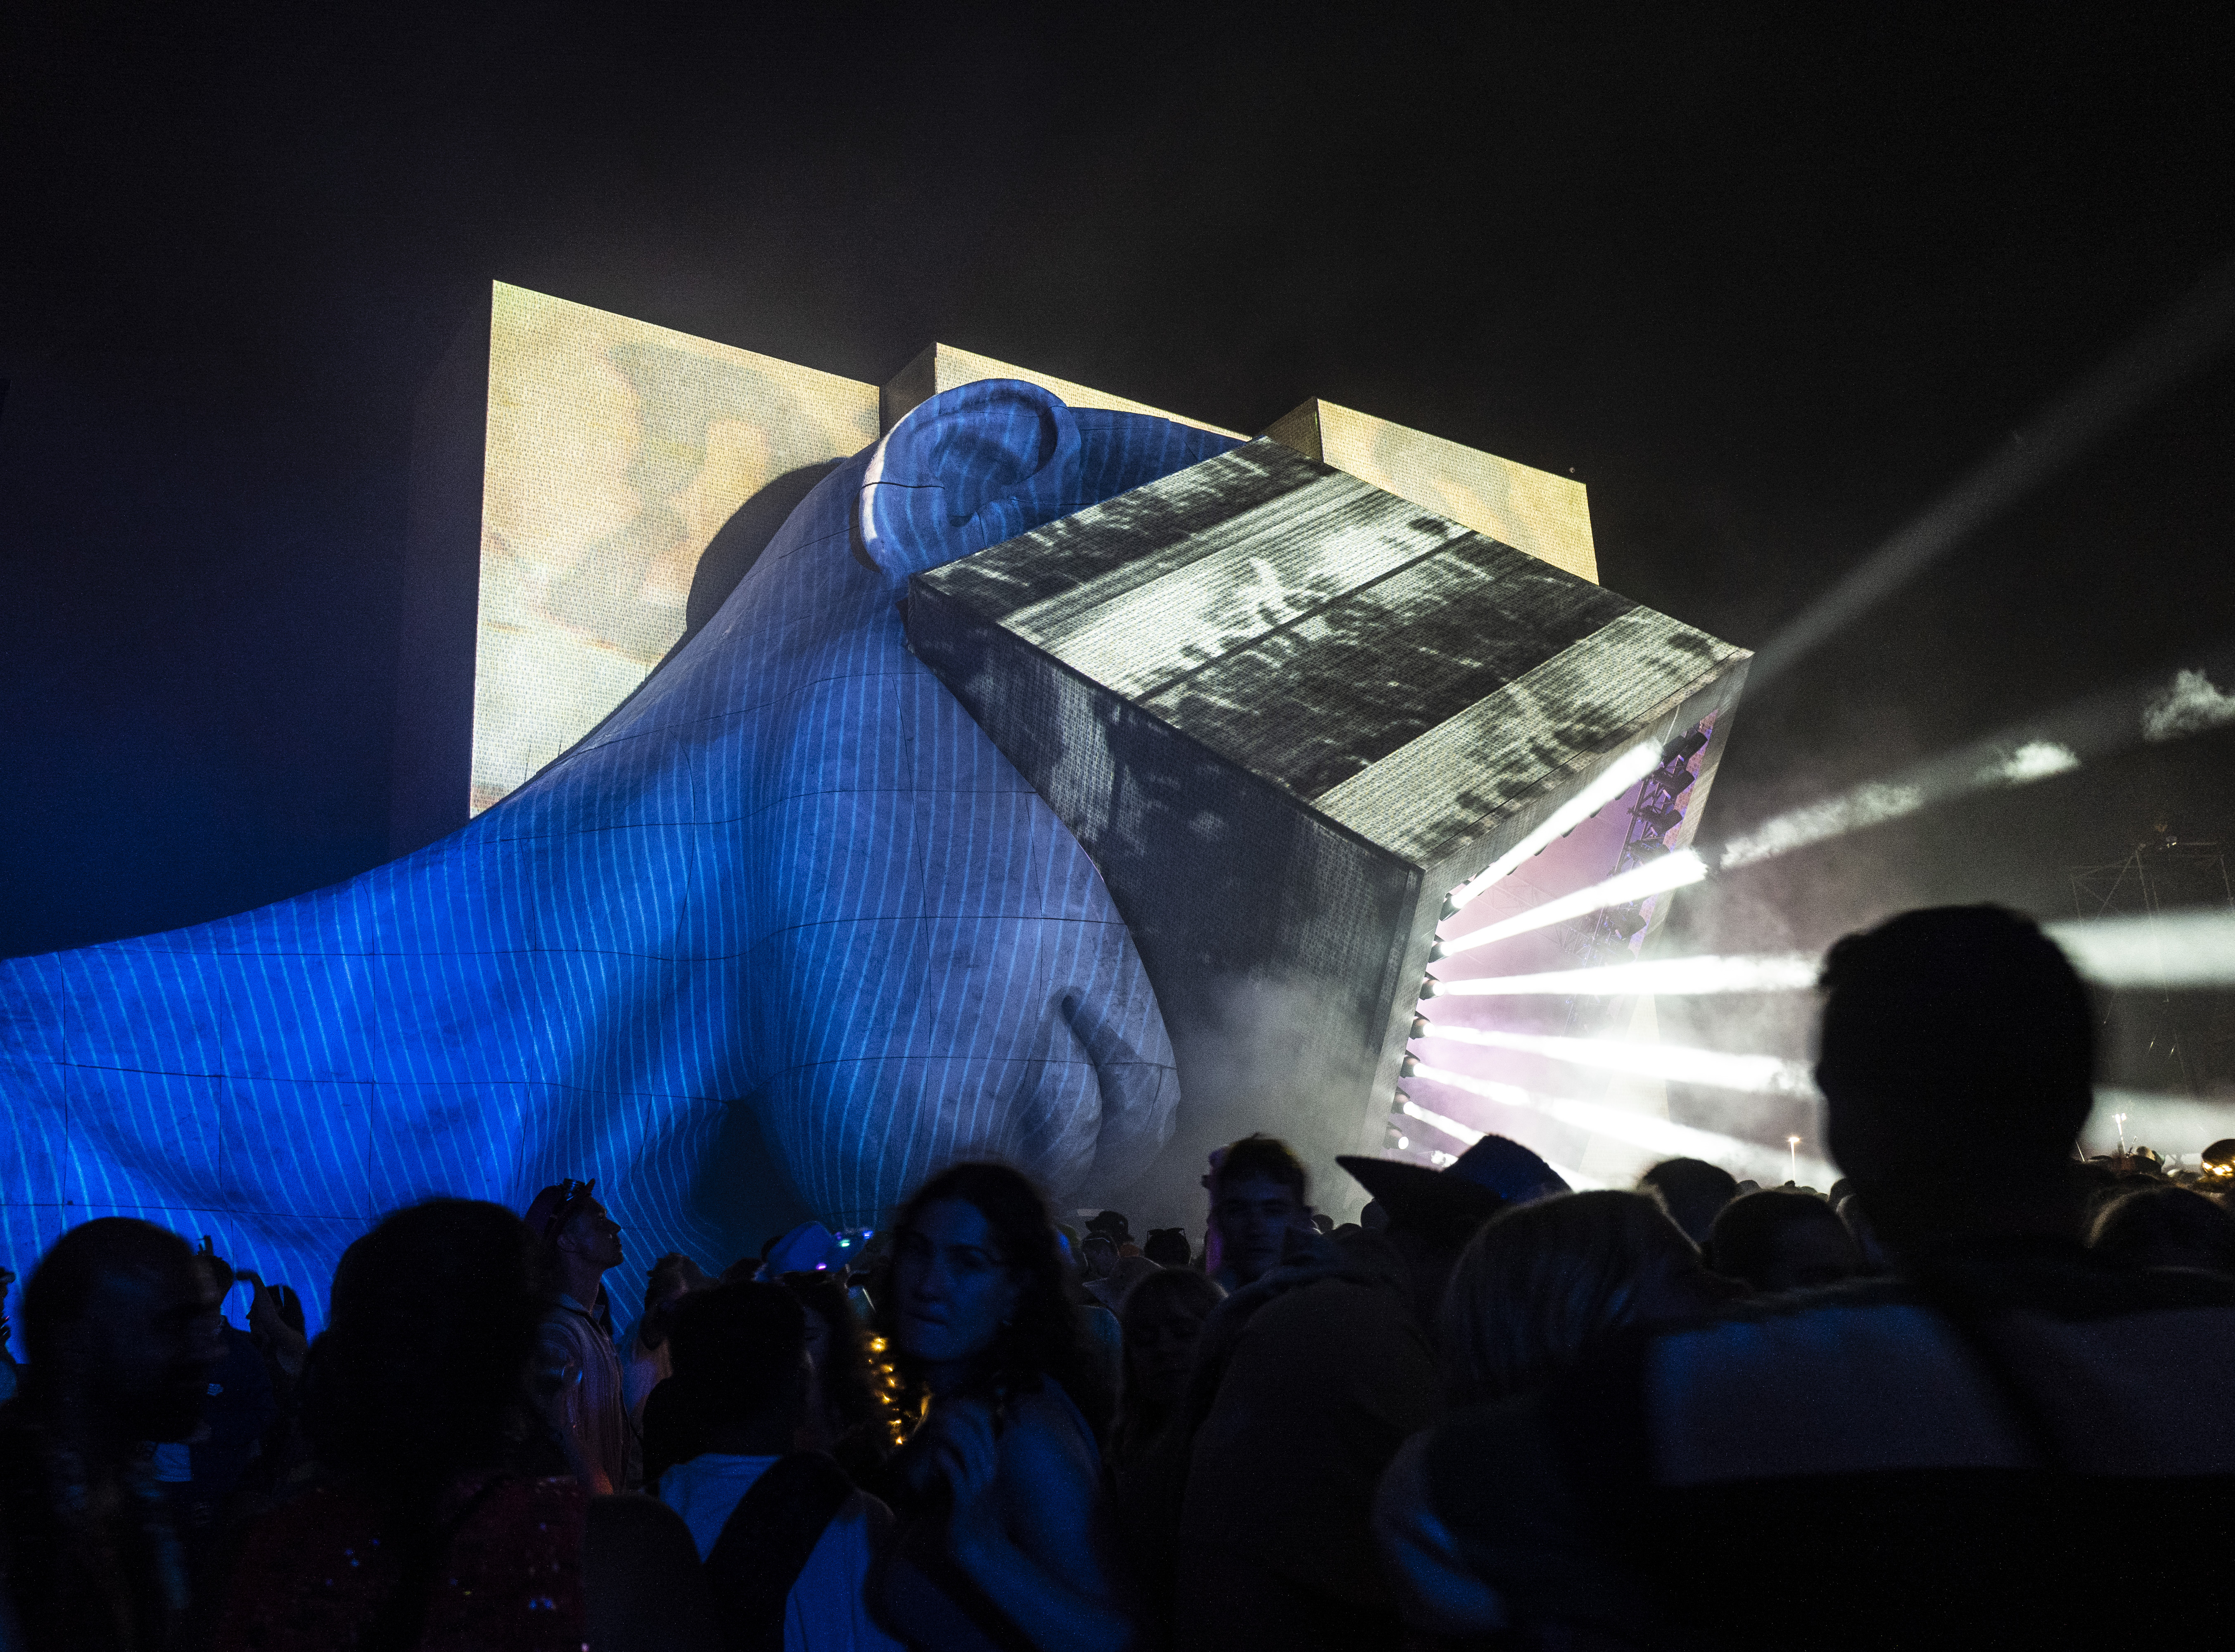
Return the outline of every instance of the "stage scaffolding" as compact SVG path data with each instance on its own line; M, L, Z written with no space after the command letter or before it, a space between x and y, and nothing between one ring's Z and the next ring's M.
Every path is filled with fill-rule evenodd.
M2162 990L2153 994L2135 992L2120 996L2115 1021L2107 1006L2104 1019L2115 1036L2117 1050L2105 1049L2105 1070L2119 1072L2137 1087L2194 1096L2235 1092L2235 1004L2223 995ZM2154 919L2161 914L2215 908L2235 909L2235 890L2221 841L2184 839L2160 823L2155 835L2118 862L2068 869L2075 918L2080 921Z

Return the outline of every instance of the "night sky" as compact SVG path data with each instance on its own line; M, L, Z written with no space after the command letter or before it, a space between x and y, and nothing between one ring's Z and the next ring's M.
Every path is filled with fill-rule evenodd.
M1249 431L1313 394L1586 482L1605 584L1714 633L1753 646L2235 249L2235 114L2226 9L2014 9L1989 26L1972 8L1766 11L1349 8L1332 28L1297 10L1102 8L1060 24L856 7L482 10L415 23L399 12L77 6L15 12L0 49L0 549L7 577L0 608L0 955L36 952L193 923L340 880L387 858L408 449L415 397L493 278L875 383L935 338ZM1741 710L1702 842L2139 672L2172 672L2235 638L2235 369L2222 360ZM1668 946L1812 947L1909 903L1985 898L2068 916L2068 867L2120 858L2162 816L2184 837L2235 836L2235 727L1824 845L1686 899Z

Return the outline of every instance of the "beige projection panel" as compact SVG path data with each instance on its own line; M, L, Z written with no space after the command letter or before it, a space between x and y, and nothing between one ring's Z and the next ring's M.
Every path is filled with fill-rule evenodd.
M794 469L857 453L878 436L878 388L501 283L493 288L469 803L476 814L508 794L590 731L641 683L683 633L690 585L704 549L727 518L761 487Z
M1592 582L1598 578L1585 488L1579 482L1317 399L1288 413L1264 433L1288 447Z
M1240 433L942 344L934 344L920 354L883 389L882 422L886 429L930 397L967 384L994 378L1019 379L1046 390L1072 407L1153 416L1222 435L1240 437Z

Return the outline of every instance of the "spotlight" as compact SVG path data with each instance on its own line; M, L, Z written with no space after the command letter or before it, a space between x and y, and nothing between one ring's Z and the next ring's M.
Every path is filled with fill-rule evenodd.
M1647 917L1632 907L1612 908L1606 914L1607 922L1618 936L1626 941L1645 927L1648 921Z
M1443 1114L1419 1106L1407 1100L1402 1110L1406 1116L1426 1124L1471 1148L1483 1139L1484 1132Z
M1683 820L1684 811L1672 805L1658 809L1641 809L1635 816L1657 836L1666 834Z
M1399 1078L1409 1078L1414 1076L1418 1069L1417 1059L1408 1055L1400 1063Z
M1656 771L1650 778L1652 782L1673 798L1691 786L1695 779L1687 760L1680 759Z
M1663 748L1662 755L1663 763L1685 763L1707 744L1710 737L1707 731L1695 728Z

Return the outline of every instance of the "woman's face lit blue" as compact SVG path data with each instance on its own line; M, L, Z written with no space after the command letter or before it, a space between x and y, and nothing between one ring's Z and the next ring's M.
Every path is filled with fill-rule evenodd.
M901 1350L929 1366L954 1366L973 1360L991 1347L1017 1305L1020 1290L986 1217L973 1205L961 1200L941 1200L927 1206L897 1241L894 1268L896 1303L895 1340Z

